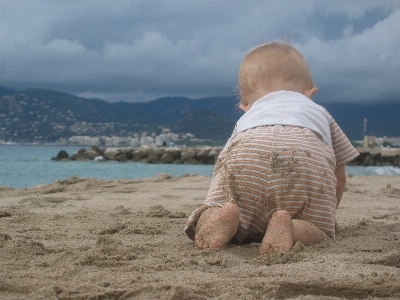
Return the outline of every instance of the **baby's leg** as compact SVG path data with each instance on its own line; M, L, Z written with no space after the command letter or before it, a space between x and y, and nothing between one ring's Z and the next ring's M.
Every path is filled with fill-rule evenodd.
M238 206L235 204L229 203L222 207L211 207L204 211L200 217L196 225L195 242L198 247L202 249L213 248L218 248L223 246L229 242L233 237L238 229L240 212Z
M292 232L293 244L299 241L303 244L307 246L308 245L317 244L323 242L326 238L327 235L315 225L312 223L304 220L296 219L292 219Z
M260 254L273 254L283 250L290 250L294 244L299 241L305 245L315 244L324 241L325 235L320 229L313 224L307 221L296 219L292 219L289 213L285 210L278 210L273 215L271 219L265 235L262 242L260 250Z

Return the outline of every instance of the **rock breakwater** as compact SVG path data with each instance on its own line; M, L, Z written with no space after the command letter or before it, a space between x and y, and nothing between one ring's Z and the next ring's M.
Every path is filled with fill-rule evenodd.
M392 148L374 148L370 149L368 148L364 149L356 149L361 153L358 157L347 165L354 166L391 166L400 167L400 149Z
M171 147L152 147L144 146L137 148L100 148L97 146L93 146L89 149L82 148L71 155L68 154L65 150L61 150L52 160L59 161L86 161L90 160L103 161L109 161L128 162L126 161L158 164L156 163L173 164L214 164L216 161L220 152L222 151L222 147L185 148Z
M82 148L71 155L68 154L65 150L61 150L52 160L59 161L86 161L90 160L103 161L109 161L128 162L126 161L158 164L156 163L173 164L214 164L216 161L220 152L222 151L222 147L183 148L173 147L154 147L144 146L137 148L100 148L97 146L93 146L89 149ZM400 149L358 149L361 155L348 164L352 166L393 166L400 167Z

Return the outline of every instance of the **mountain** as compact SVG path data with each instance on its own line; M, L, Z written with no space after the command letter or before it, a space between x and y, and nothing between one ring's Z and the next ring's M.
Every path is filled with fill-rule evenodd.
M4 87L0 87L0 140L20 142L30 142L35 141L50 142L76 135L98 136L103 135L131 136L144 132L153 133L160 133L162 127L166 127L177 133L185 133L190 132L200 139L226 140L230 135L236 122L243 113L236 106L238 101L236 97L213 97L194 100L183 97L168 97L159 99L146 103L130 103L124 102L110 103L100 99L86 99L62 92L42 89L27 89L18 92ZM364 118L368 118L367 129L367 135L384 136L400 136L400 102L395 102L376 104L330 103L323 105L332 115L351 140L359 140L363 138Z
M18 91L2 86L0 86L0 97L4 96L5 95L16 93Z
M214 135L212 130L208 132L196 131L196 137L202 139L208 138L217 139L224 135L223 140L228 139L233 127L226 130L225 134L219 129L227 128L226 123L228 118L233 125L241 114L235 107L235 97L218 97L196 100L180 97L172 97L160 99L146 103L129 103L123 102L111 103L98 99L87 99L56 91L40 89L28 89L18 92L14 92L0 97L0 140L20 142L50 142L76 135L83 135L96 136L103 135L132 136L137 133L148 132L161 132L161 127L173 124L183 133L189 132L194 126L183 127L184 121L176 124L179 120L205 108L210 108L213 125L219 128ZM219 114L218 111L226 113L226 115ZM195 115L196 121L199 116Z
M66 93L48 90L36 89L28 89L22 91L3 96L0 100L0 139L5 140L11 140L17 142L22 142L43 141L48 142L53 141L73 135L75 127L82 122L111 122L118 119L117 114L110 107L112 106L106 101L95 99L84 99Z
M118 108L119 112L123 115L125 120L133 118L147 124L166 124L174 122L196 111L203 110L210 110L220 114L231 119L237 120L243 114L235 105L237 101L234 97L213 97L194 100L183 97L166 97L145 103L135 103L119 102L111 104Z
M189 132L199 138L205 139L209 139L226 140L230 133L232 132L236 122L232 119L215 112L215 111L209 109L207 110L199 110L189 114L178 121L168 126L173 132Z
M381 137L385 136L390 137L400 137L400 101L398 102L394 102L370 104L342 103L331 103L323 105L330 113L349 138L353 140L361 140L364 135L364 118L367 118L366 134Z

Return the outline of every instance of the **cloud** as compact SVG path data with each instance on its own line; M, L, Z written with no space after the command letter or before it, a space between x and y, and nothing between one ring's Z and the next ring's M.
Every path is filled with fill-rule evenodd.
M177 96L203 97L219 95L233 95L240 63L246 52L255 45L288 36L309 62L314 78L320 89L317 99L322 102L333 101L380 101L395 100L400 91L399 82L399 50L400 6L398 1L328 1L306 0L301 2L287 1L238 1L230 0L208 1L135 1L121 0L116 3L109 1L60 1L0 0L0 84L19 89L30 87L52 88L83 96L103 98L108 101L146 101L165 96Z
M385 19L376 23L372 28L367 28L361 33L353 35L347 33L348 29L343 32L342 39L326 41L314 38L303 44L294 44L305 56L309 62L316 82L322 89L330 92L324 94L326 101L358 101L371 102L381 99L392 100L397 98L398 88L400 56L398 50L400 46L400 33L398 29L400 17L400 10L395 10Z
M43 47L43 49L45 52L44 54L54 55L54 56L62 58L62 59L67 58L74 58L86 54L87 51L85 47L78 42L77 40L73 41L65 40L67 39L60 39L56 38L58 39L53 40Z

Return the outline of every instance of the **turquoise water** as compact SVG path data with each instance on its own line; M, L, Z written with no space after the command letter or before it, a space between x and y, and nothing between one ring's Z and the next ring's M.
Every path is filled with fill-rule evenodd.
M67 151L71 155L82 147L50 146L12 146L0 145L0 186L11 186L17 188L24 188L42 184L46 184L76 176L83 178L87 177L110 180L119 178L124 179L134 179L151 177L161 173L170 174L176 177L185 174L196 174L200 175L211 176L213 171L213 165L179 165L157 164L148 164L128 162L124 163L112 162L97 162L93 161L81 162L72 161L70 162L58 162L50 160L62 149Z
M71 155L75 151L80 149L80 147L59 146L33 146L11 145L0 145L0 186L11 186L15 188L24 188L42 184L46 184L76 176L83 178L87 177L110 180L119 178L128 179L134 179L151 177L161 173L170 174L176 177L184 174L212 176L213 169L213 165L180 165L158 164L148 164L128 162L124 163L112 162L97 162L93 161L83 162L56 162L51 160L61 149L65 150ZM355 176L382 175L393 175L400 176L400 168L390 167L347 167L346 172Z

